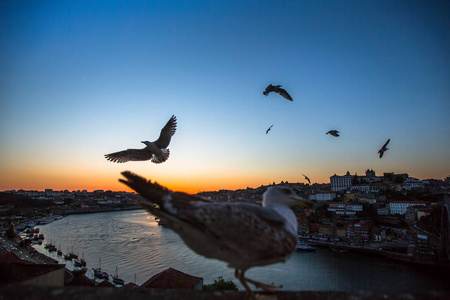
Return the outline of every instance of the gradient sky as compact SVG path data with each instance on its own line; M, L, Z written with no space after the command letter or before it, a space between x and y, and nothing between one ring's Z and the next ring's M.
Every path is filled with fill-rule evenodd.
M347 170L362 175L368 167L381 176L384 172L408 173L411 177L443 179L450 174L450 6L448 1L127 1L2 0L0 4L0 167L0 190L19 189L81 189L130 190L118 181L121 171L129 170L177 190L195 193L200 191L254 187L280 181L305 182L302 174L307 174L312 182L327 183L332 174L344 175ZM155 140L173 113L178 117L178 128L169 147L171 154L166 162L158 165L148 162L111 163L104 158L105 154L129 148L143 148L142 140ZM273 92L267 98L261 93L269 83L281 84L295 100L291 103ZM379 160L377 151L389 137L391 142L383 158ZM324 133L335 128L342 133L338 139ZM266 135L265 130L273 124L272 130Z

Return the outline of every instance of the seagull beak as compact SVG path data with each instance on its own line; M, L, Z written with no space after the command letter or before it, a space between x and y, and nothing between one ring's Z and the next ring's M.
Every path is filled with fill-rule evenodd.
M289 197L295 202L295 204L300 206L304 208L312 208L314 205L310 200L301 198L299 197L293 196Z

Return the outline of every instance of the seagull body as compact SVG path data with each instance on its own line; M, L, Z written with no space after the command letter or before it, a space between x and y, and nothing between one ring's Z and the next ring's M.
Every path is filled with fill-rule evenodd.
M387 146L390 141L390 140L389 138L378 152L379 154L379 158L381 159L384 153L384 152L388 150Z
M274 92L277 93L282 96L286 99L290 101L293 101L292 97L289 95L285 89L281 88L281 85L274 85L270 84L270 85L266 87L265 91L263 91L263 93L266 97L270 92Z
M266 131L266 134L270 131L273 126L272 124Z
M335 137L339 137L339 131L335 130L331 130L329 131L325 134L329 134Z
M173 115L162 129L159 137L156 141L152 142L146 141L141 141L147 146L142 149L129 149L105 155L106 159L113 162L122 163L130 161L143 161L150 160L154 163L161 163L167 160L170 154L170 150L167 148L170 142L171 138L176 131L177 121L175 116Z
M218 259L228 263L228 266L235 269L235 274L247 291L251 291L246 282L248 282L265 290L274 290L278 286L268 285L244 277L245 271L254 266L262 266L285 261L295 251L297 243L297 219L290 207L298 203L305 207L312 207L311 201L298 197L290 188L278 186L269 187L263 196L263 206L246 203L220 203L211 201L195 195L191 195L181 192L175 192L127 171L121 174L128 180L119 179L140 194L146 201L141 204L145 209L160 219L180 236L183 241L196 253L206 257Z
M310 179L306 176L306 175L302 174L309 183L310 185L311 183Z

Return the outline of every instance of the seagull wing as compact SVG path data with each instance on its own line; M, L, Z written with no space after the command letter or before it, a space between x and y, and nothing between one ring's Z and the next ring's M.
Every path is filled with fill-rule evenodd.
M163 149L167 148L170 142L171 138L174 134L176 130L177 122L176 117L173 115L162 129L159 138L154 142L159 148Z
M282 96L286 99L290 101L293 101L292 97L288 94L286 90L281 88L278 88L278 90L276 92Z
M302 174L309 183L311 183L310 180L306 175Z
M385 149L389 143L390 141L390 139L388 139L382 147L382 149Z
M285 229L285 219L275 211L261 206L244 203L219 203L210 201L197 196L179 192L172 192L156 183L152 183L137 175L127 172L122 172L127 180L119 180L132 188L148 201L140 204L151 213L160 218L181 237L188 246L197 253L206 257L219 259L228 262L231 267L249 267L257 265L264 265L282 261L294 251L298 239Z
M105 155L106 159L112 162L123 163L130 161L143 161L151 159L153 155L147 148L142 148L144 149L129 149Z
M263 93L266 97L270 92L274 91L274 88L271 83L270 85L266 87L266 88L263 92Z

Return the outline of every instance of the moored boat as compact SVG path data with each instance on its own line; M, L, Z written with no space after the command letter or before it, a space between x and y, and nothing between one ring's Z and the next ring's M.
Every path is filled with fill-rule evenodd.
M303 242L299 241L297 245L297 250L299 251L310 252L314 252L316 251L316 247L313 246Z
M95 278L102 279L106 279L106 281L109 277L109 274L105 272L101 271L101 258L99 258L99 267L97 268L93 268Z
M113 280L113 283L120 285L124 285L125 281L118 276L118 269L116 266L116 272L114 276L112 276Z
M331 247L330 249L332 252L339 253L344 253L348 252L348 250L336 248Z

